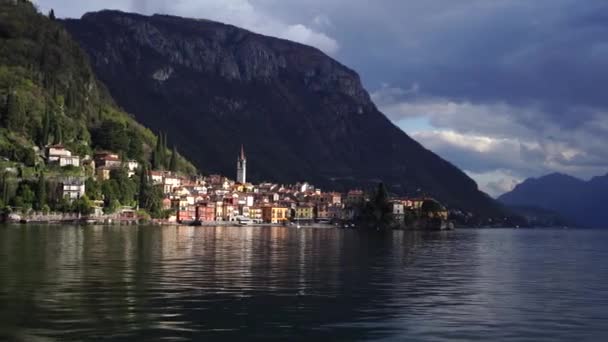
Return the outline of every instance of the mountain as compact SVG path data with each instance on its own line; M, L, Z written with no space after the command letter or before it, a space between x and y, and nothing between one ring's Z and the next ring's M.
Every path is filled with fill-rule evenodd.
M514 190L499 197L499 201L509 206L531 206L553 211L569 221L581 226L598 228L606 226L608 219L608 212L603 208L608 198L608 175L594 178L586 182L571 176L556 173L535 179L529 179L516 186Z
M64 25L87 52L98 77L104 82L119 105L135 115L138 120L153 129L166 131L171 141L203 171L234 175L239 145L244 144L247 153L249 178L254 181L267 180L286 183L306 180L328 189L344 190L353 187L366 187L383 180L393 192L403 194L424 192L435 196L450 206L488 215L502 215L502 209L496 202L478 190L476 183L456 167L424 148L388 120L374 105L356 73L315 48L284 40L260 35L232 26L206 20L198 20L162 15L146 16L115 11L87 13L80 19L65 20Z
M43 165L40 152L50 143L63 144L79 156L91 155L95 149L111 150L132 159L145 160L156 140L155 135L117 107L105 87L96 78L85 53L60 23L55 21L53 14L49 18L39 13L33 4L24 0L0 0L0 155L7 160L20 163L25 167L35 167L38 172ZM179 161L182 170L194 172L195 168L181 157Z

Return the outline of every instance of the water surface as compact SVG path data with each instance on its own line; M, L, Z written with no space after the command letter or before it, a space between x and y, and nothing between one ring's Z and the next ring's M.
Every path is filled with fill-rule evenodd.
M31 341L40 340L186 340L195 339L270 340L430 340L595 341L608 340L608 232L593 230L465 230L431 233L395 232L384 237L346 230L222 227L127 227L1 226L0 231L0 339Z

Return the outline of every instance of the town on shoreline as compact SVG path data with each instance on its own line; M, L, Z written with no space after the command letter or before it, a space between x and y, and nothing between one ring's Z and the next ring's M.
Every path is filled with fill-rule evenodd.
M179 172L175 165L175 149L171 157L163 156L163 137L161 133L158 145L152 156L151 171L146 165L111 152L99 151L92 157L81 158L61 144L49 145L44 154L46 164L64 171L51 182L41 170L36 181L19 180L12 198L9 189L10 185L6 170L2 179L5 221L27 223L78 223L123 224L148 223L161 224L214 225L236 224L243 225L262 225L333 226L353 227L357 224L385 225L391 228L450 229L447 209L431 197L412 197L398 198L390 197L382 185L375 193L367 193L359 189L350 190L346 193L326 192L306 182L284 185L266 182L258 184L247 183L247 157L242 146L236 162L236 181L221 175L199 176Z

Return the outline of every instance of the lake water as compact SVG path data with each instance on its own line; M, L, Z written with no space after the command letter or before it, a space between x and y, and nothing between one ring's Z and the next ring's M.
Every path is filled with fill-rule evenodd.
M0 226L0 339L23 341L82 340L227 340L419 340L608 341L608 231L588 230L539 230L491 229L428 233L397 232L384 236L346 230L222 227L126 227Z

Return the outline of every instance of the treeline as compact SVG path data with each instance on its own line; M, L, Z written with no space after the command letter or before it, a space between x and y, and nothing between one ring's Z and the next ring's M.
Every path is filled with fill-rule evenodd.
M425 199L420 208L416 210L411 210L405 209L399 218L394 215L389 193L385 185L381 182L374 191L368 194L368 199L359 204L357 212L356 221L361 225L367 228L375 230L389 230L397 228L407 228L418 220L431 220L431 222L438 221L439 226L442 220L436 218L435 214L446 210L434 199Z
M151 158L150 160L153 170L166 170L174 172L180 171L181 167L180 166L181 161L179 159L177 149L174 145L171 153L169 155L167 144L167 137L166 133L161 132L158 136L157 143L155 148L151 154Z
M172 210L164 210L162 201L164 197L162 185L155 185L151 182L146 167L140 169L136 177L129 177L126 168L120 168L111 171L111 179L99 181L94 178L89 178L84 181L86 194L72 201L63 196L63 179L48 179L42 172L36 180L24 180L9 172L4 172L0 178L0 206L6 212L13 208L25 212L32 210L43 212L71 212L86 215L93 213L95 207L103 208L104 213L109 214L117 212L122 206L137 207L147 212L154 218L165 218L172 214Z

